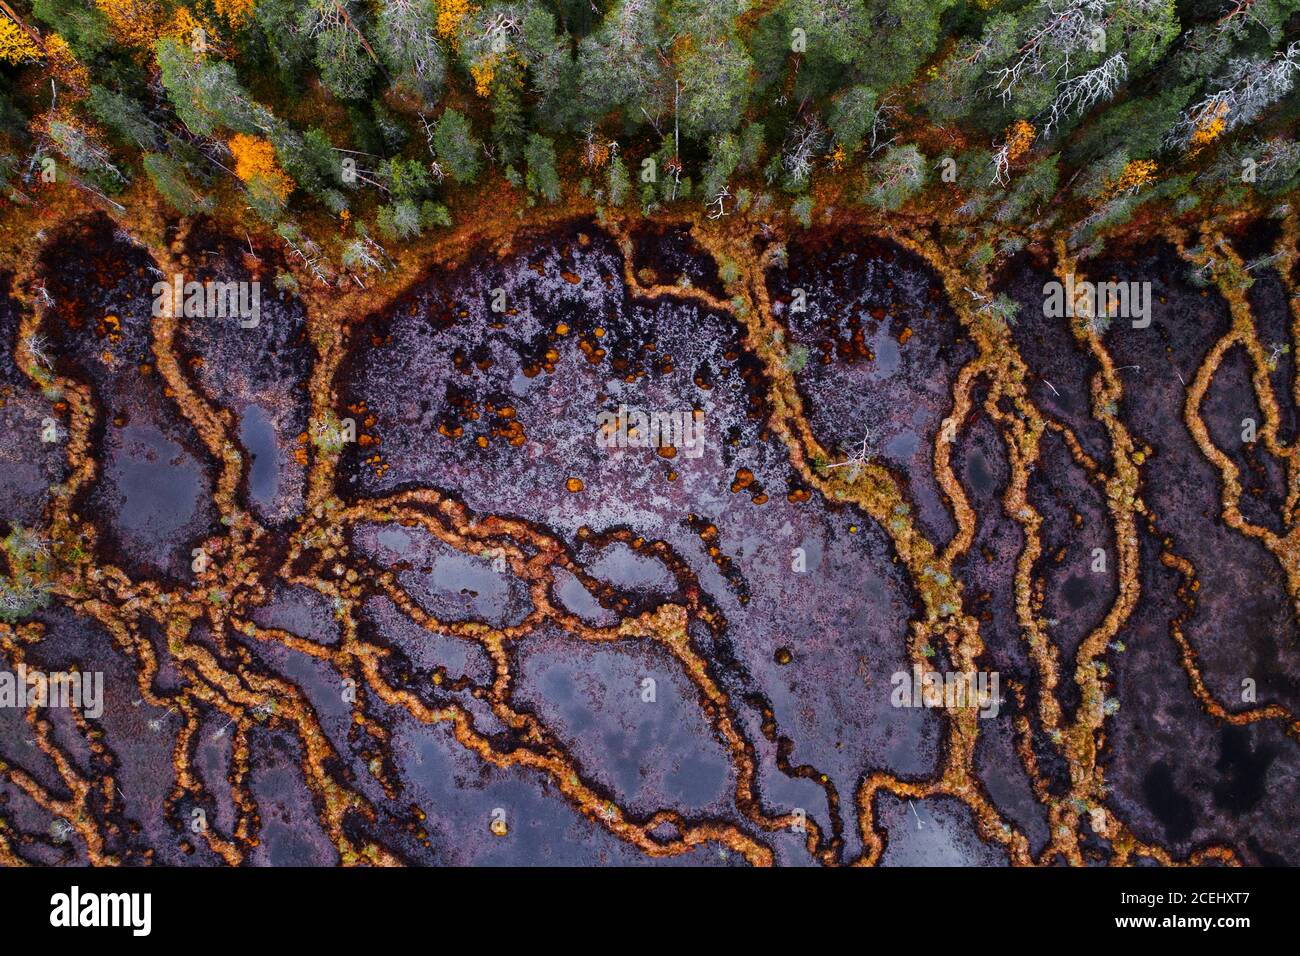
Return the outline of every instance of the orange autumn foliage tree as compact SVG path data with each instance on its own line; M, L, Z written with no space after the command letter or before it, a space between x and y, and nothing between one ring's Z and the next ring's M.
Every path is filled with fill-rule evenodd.
M217 33L209 23L193 14L187 7L179 7L160 35L172 38L190 46L196 52L205 52L218 46L219 40Z
M156 39L166 16L157 0L95 0L95 4L106 17L116 38L122 43L133 46L150 46Z
M1013 163L1023 156L1032 145L1037 135L1034 126L1025 120L1021 119L1007 129L1007 160Z
M1106 197L1136 192L1143 187L1154 181L1157 168L1156 162L1149 160L1134 160L1128 162L1118 177L1108 185L1104 193Z
M478 96L486 98L491 92L491 86L495 73L495 56L490 56L479 62L471 65L470 72L475 84L475 91Z
M213 0L216 13L232 26L238 27L250 17L255 5L255 0Z
M442 0L438 4L436 27L437 33L442 39L450 41L455 46L459 46L457 34L461 23L479 9L465 0Z
M273 145L265 139L244 134L237 134L227 142L235 161L235 175L250 186L267 189L281 202L287 199L293 189L293 182L283 171L276 160Z
M62 36L53 32L45 39L48 73L58 84L61 89L77 97L85 96L90 90L90 78L88 70L77 59Z
M1192 152L1196 152L1219 137L1224 131L1226 127L1226 118L1229 108L1227 102L1220 102L1210 114L1205 117L1192 134L1190 141Z
M0 62L14 64L40 59L41 50L22 28L7 17L0 15Z

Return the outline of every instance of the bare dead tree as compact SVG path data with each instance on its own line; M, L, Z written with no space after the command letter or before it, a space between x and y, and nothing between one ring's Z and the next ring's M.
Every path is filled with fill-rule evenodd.
M1290 93L1294 86L1296 72L1300 69L1300 39L1268 60L1236 58L1230 62L1221 89L1207 95L1185 111L1168 135L1167 144L1187 148L1198 134L1221 135L1251 122L1266 109Z
M42 335L38 333L33 333L24 340L24 347L27 353L40 365L52 371L53 365L47 351L49 344L48 340Z
M1065 81L1061 84L1051 105L1041 134L1045 137L1070 117L1084 114L1096 103L1113 98L1120 85L1127 79L1127 64L1125 54L1121 51L1109 57L1098 66Z
M781 166L789 179L796 182L802 182L811 175L816 156L823 148L827 139L826 129L817 116L809 113L802 122L793 128L782 151Z
M722 187L709 203L710 208L716 206L709 214L709 219L718 219L726 215L725 200L732 197L727 186L723 185Z
M858 449L852 456L841 462L826 465L826 469L835 469L845 467L850 467L850 480L856 480L862 468L869 462L871 457L868 448L869 441L871 437L870 430L864 430L863 437Z
M1104 29L1103 24L1112 0L1068 0L1064 3L1048 0L1045 4L1045 22L1020 47L1014 60L1006 66L993 71L993 88L1004 102L1008 102L1018 89L1028 80L1050 76L1054 78L1069 75L1073 58L1082 52L1095 50L1099 29Z

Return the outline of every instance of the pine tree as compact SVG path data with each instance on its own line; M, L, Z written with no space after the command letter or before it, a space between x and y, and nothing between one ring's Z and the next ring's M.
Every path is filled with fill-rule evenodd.
M366 94L375 66L375 55L358 26L359 11L350 0L309 0L299 17L300 28L315 39L315 61L323 83L339 99L358 99Z
M433 144L438 160L457 183L470 183L477 177L480 169L479 144L473 135L468 120L456 110L447 108L436 124L433 135Z
M526 184L529 191L540 196L548 202L553 203L559 199L561 190L559 178L555 166L555 154L553 144L549 138L538 134L532 134L529 138L525 152L525 158L527 165Z
M146 153L143 158L143 166L154 186L167 203L180 213L187 216L211 210L213 201L193 187L180 166L168 156L157 153Z
M870 165L866 172L867 190L864 198L867 203L887 211L898 209L906 201L920 191L926 177L926 160L914 145L889 147L880 159Z

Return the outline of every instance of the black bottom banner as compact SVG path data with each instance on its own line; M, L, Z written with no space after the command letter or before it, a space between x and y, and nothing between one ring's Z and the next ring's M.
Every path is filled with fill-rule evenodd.
M549 927L584 933L625 933L630 921L652 933L657 920L665 932L687 918L734 942L752 937L765 943L782 924L802 936L820 919L842 917L867 929L888 933L915 932L919 920L954 928L964 919L980 931L1067 933L1079 940L1198 933L1218 941L1260 929L1276 934L1296 920L1294 871L1283 869L909 869L842 872L781 871L764 874L696 870L568 869L329 870L325 869L32 869L0 870L0 900L17 937L78 934L83 944L95 935L118 945L268 940L339 945L371 939L402 926L451 929L454 925L535 940Z

